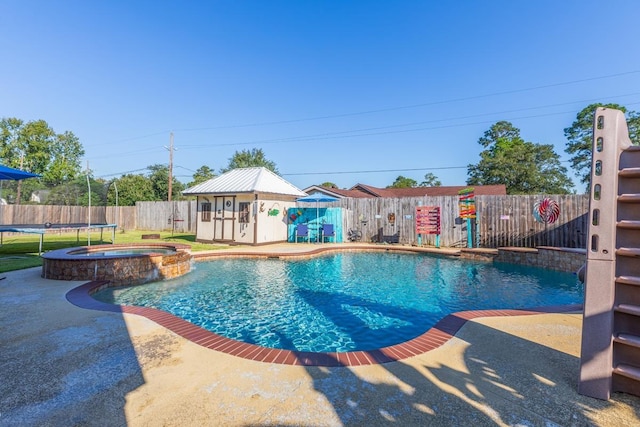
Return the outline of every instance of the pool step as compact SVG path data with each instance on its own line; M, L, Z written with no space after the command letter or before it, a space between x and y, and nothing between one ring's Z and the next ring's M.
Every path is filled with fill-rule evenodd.
M633 167L629 168L625 168L619 171L618 174L619 177L628 178L640 178L640 167Z
M617 225L616 223L617 228L630 229L635 229L640 230L640 220L622 220L617 222Z
M615 367L614 372L615 374L624 376L628 378L632 379L636 381L640 381L640 368L630 365L620 364Z
M635 347L640 348L640 337L639 337L635 335L627 334L618 334L615 338L614 336L614 341L619 343L624 344Z
M620 284L629 285L640 286L640 277L636 276L620 276L616 277L616 283Z
M621 169L618 173L618 187L620 194L617 201L616 216L620 219L616 224L614 240L617 244L615 263L618 277L615 277L614 296L615 303L613 317L612 365L614 366L612 378L612 391L622 391L634 394L640 394L640 304L640 271L637 267L640 255L640 205L640 174L640 152L636 148L621 152L620 161Z
M623 194L618 196L617 198L618 202L625 203L640 203L640 194L634 193L632 194Z
M614 311L616 312L628 314L635 316L640 316L640 306L631 304L619 304L614 307Z
M629 257L639 257L640 255L640 248L632 248L624 247L616 250L616 255L624 256Z
M631 257L635 257L640 256L640 248L620 248L616 250L616 255Z

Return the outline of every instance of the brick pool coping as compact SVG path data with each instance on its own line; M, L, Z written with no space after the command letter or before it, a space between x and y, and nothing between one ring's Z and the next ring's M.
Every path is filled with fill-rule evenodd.
M457 312L446 316L430 329L418 337L405 342L375 350L343 352L306 352L268 348L235 340L218 335L162 310L146 307L126 306L104 303L93 298L91 294L109 286L109 281L92 281L70 290L66 295L67 300L78 307L109 312L133 314L145 317L188 340L200 346L249 360L286 365L315 366L327 367L372 365L393 362L419 355L438 348L450 340L468 320L484 317L503 317L529 315L548 313L562 313L582 311L582 304L542 307L526 309L488 310L478 310ZM204 259L232 257L302 257L339 249L335 248L327 248L301 253L290 253L230 252L215 254L204 254L197 258ZM388 248L384 250L398 250Z

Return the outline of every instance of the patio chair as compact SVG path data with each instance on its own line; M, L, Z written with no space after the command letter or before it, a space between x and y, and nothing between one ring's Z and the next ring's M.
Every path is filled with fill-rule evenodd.
M296 228L295 235L295 242L298 243L298 242L299 237L306 238L308 242L310 237L309 232L308 225L306 224L298 224Z
M323 224L321 227L321 240L324 244L325 238L329 238L333 237L335 243L335 234L334 225L332 224Z

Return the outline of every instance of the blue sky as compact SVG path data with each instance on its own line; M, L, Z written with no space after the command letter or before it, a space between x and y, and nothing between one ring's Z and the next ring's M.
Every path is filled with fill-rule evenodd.
M5 0L0 4L0 117L46 120L56 132L71 131L79 137L86 151L85 159L95 176L110 179L126 172L143 173L145 166L168 162L169 134L174 132L174 173L186 184L196 169L205 164L218 172L237 150L261 148L288 181L301 188L330 180L345 189L359 183L385 187L401 175L420 181L430 171L446 185L465 185L467 164L479 162L480 145L476 142L493 123L506 119L520 129L524 140L552 145L566 162L564 132L581 109L594 102L616 102L636 111L640 109L640 57L635 46L640 38L640 1L469 1L447 2L413 1L60 1Z

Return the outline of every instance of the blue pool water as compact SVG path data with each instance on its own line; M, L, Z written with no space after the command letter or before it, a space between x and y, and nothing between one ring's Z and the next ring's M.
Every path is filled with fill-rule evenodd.
M463 310L529 308L550 305L582 303L584 289L573 274L516 265L480 262L421 254L367 253L342 253L303 260L290 261L275 259L229 259L198 263L191 273L176 279L131 287L106 289L94 295L98 300L116 304L154 307L171 313L218 334L234 339L267 347L314 352L370 350L400 343L421 335L446 315Z

